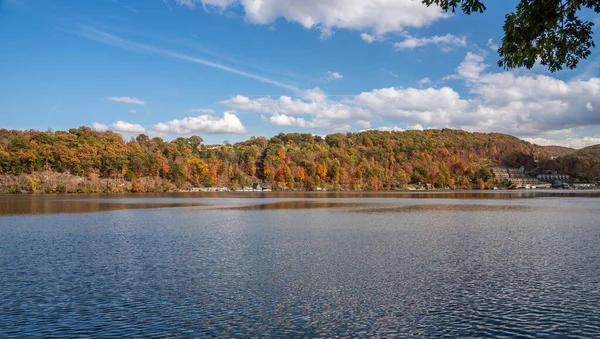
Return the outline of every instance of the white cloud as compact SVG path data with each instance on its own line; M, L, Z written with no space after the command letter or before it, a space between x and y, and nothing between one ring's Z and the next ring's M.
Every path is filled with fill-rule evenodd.
M355 122L356 126L357 126L361 128L370 128L371 126L371 122L366 120L358 120Z
M109 126L101 123L95 122L92 124L92 128L97 131L102 132L109 130L116 132L123 133L138 134L146 132L146 129L142 126L138 124L133 124L123 121L117 121Z
M396 121L401 121L416 124L425 124L429 125L436 123L451 124L453 115L468 109L468 102L460 97L459 93L448 87L444 87L439 89L430 88L426 89L406 88L399 87L397 88L387 88L377 89L370 92L364 92L354 98L353 103L358 106L368 110L379 116Z
M458 46L462 47L466 46L466 37L458 37L451 34L447 34L443 36L436 36L421 38L417 38L406 34L404 40L400 42L394 43L394 47L400 50L408 49L412 49L432 44L439 45L441 49L444 53L450 51L453 47Z
M180 4L192 8L200 4L216 6L223 9L233 6L241 6L245 13L245 20L251 23L269 25L279 18L283 18L288 21L298 23L307 29L316 28L322 31L322 37L330 36L334 29L345 29L365 31L371 31L376 35L381 35L393 32L399 32L408 27L422 27L448 16L438 7L434 5L427 7L419 1L407 0L377 0L377 2L358 0L239 0L176 0Z
M248 132L237 116L232 112L224 112L223 118L209 115L203 115L195 117L188 117L181 119L172 120L164 123L159 123L153 126L153 131L158 133L169 134L186 134L195 133L218 134L240 134Z
M117 132L128 133L145 133L146 129L142 126L138 124L133 124L123 121L117 121L110 126L110 129Z
M409 130L424 130L423 126L419 124L414 124L416 125L411 125L404 128L395 125L393 126L382 126L369 130L374 130L388 132L401 132ZM363 130L361 131L365 131L367 130Z
M513 133L532 134L537 134L576 127L600 125L600 115L589 115L588 107L600 103L600 78L592 78L588 80L572 80L567 82L545 75L531 75L517 76L513 72L491 73L482 73L485 68L482 57L469 53L458 69L459 76L466 80L472 94L477 96L471 102L471 111L475 113L475 117L464 116L462 120L477 118L480 127L484 127L488 130L502 130Z
M340 102L329 100L327 96L322 90L316 88L311 90L305 91L303 98L294 98L287 96L282 96L277 99L266 97L254 99L239 95L224 101L222 103L236 110L253 112L272 115L275 118L264 118L271 123L290 123L294 121L295 126L316 128L334 130L350 130L351 124L359 120L367 121L370 120L370 112L359 107ZM294 115L303 115L312 116L312 121L304 120L304 123L300 122Z
M137 111L133 109L132 109L127 112L133 114L137 113Z
M402 128L397 126L381 126L379 127L374 129L374 130L390 132L402 132L406 130Z
M212 113L216 112L212 109L209 109L202 108L198 109L189 109L188 112L193 113Z
M142 53L154 54L178 60L181 60L217 69L268 84L295 92L302 92L298 87L288 84L266 77L247 72L218 63L170 50L157 47L147 44L125 39L113 34L88 26L83 26L76 34L88 39L127 50ZM110 100L127 102L123 100L137 100L144 105L146 103L142 101L134 98L123 97L119 98L107 98Z
M550 145L555 146L560 146L574 148L578 149L583 148L589 146L600 144L600 136L596 136L592 137L582 137L576 138L556 139L534 138L524 138L524 140L537 145L546 146Z
M140 105L144 105L147 103L144 101L136 98L126 97L108 97L107 100L124 103L135 104Z
M263 120L277 126L287 126L308 127L313 127L312 124L306 122L306 120L302 118L296 118L282 114L275 113L275 114L268 118L263 116Z
M361 33L360 37L361 37L362 40L369 44L370 44L377 41L381 41L385 40L385 37L380 35L374 35L366 33Z
M330 80L336 80L343 79L343 75L337 72L328 71L325 75L324 74L323 80L329 81Z
M488 47L495 52L499 49L499 46L495 43L494 43L492 38L490 38L489 40L488 38L487 45Z
M419 80L418 83L419 87L422 87L426 85L431 83L431 81L429 77L425 77L425 78Z
M148 134L149 137L153 138L157 137L161 138L165 138L168 137L169 134L167 133L158 132L154 131L149 131Z
M349 130L353 128L369 128L365 122L377 122L381 125L420 128L446 127L485 132L499 132L528 137L539 137L545 135L560 135L573 128L600 126L600 115L591 112L600 105L600 78L565 81L543 75L518 75L513 72L488 72L482 55L468 52L452 77L463 82L467 93L461 94L449 86L438 88L391 87L374 89L340 100L334 100L319 88L306 91L299 97L283 96L278 98L262 97L251 99L244 96L236 96L222 103L234 109L259 113L266 116L265 120L272 124L336 130ZM422 79L419 86L423 86L429 81Z
M327 94L317 87L317 88L310 89L305 91L303 96L306 100L314 102L323 102L327 101Z
M480 75L487 67L484 63L484 57L480 55L470 52L468 52L465 58L457 68L457 75L455 75L456 79L461 77L466 80L476 80ZM451 78L451 76L446 78Z
M107 131L109 127L106 125L101 123L95 122L92 125L92 129L93 129L99 132L103 132Z

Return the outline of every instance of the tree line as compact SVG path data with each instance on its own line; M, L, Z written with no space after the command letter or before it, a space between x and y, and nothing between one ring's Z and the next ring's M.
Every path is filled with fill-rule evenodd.
M498 166L534 168L540 161L547 167L565 171L565 166L578 166L575 174L571 167L568 173L577 176L591 177L597 174L598 168L594 163L584 164L550 159L550 154L543 148L508 135L495 133L471 133L451 129L398 132L366 131L358 133L332 134L323 137L301 133L280 134L271 138L253 137L246 141L233 144L206 145L201 137L194 136L167 141L142 134L126 142L120 134L109 131L100 133L85 126L67 131L24 131L0 129L0 174L9 177L28 178L22 182L11 181L15 191L35 191L40 186L47 192L67 191L72 192L167 191L197 187L225 187L234 189L259 183L275 190L313 190L319 187L336 190L388 190L402 188L410 184L430 184L439 188L488 188L503 184L493 177L490 168ZM44 177L35 173L67 173L78 178L77 185L66 189L44 183Z

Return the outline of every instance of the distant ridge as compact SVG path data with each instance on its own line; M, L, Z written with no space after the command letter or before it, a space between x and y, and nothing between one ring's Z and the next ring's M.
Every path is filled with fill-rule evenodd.
M542 164L545 168L552 169L562 173L571 175L573 177L585 182L593 182L597 181L600 174L600 144L598 145L589 146L578 150L569 151L568 153L550 161L543 161Z
M577 152L577 149L559 146L549 145L551 146L541 146L552 155L555 156L564 156Z
M575 156L586 157L596 158L600 157L600 144L596 145L589 146L578 150L574 153Z

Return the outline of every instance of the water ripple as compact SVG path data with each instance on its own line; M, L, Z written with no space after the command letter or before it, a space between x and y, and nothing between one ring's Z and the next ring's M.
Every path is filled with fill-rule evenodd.
M401 200L384 202L373 198L299 203L287 200L273 201L250 208L235 206L256 206L240 200L230 210L188 208L119 210L100 213L19 215L0 218L0 338L47 337L159 337L270 337L274 338L387 337L434 337L587 338L600 336L600 228L596 211L599 201L589 198L576 199L478 200L427 200L420 203Z

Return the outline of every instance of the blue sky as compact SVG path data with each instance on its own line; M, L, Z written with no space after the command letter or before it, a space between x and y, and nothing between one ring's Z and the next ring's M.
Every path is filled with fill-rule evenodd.
M487 13L468 16L463 14L450 15L412 0L100 0L80 1L0 0L0 127L12 129L65 129L82 126L118 131L127 138L140 132L168 139L196 134L210 143L245 140L253 135L271 136L283 131L322 134L370 129L395 130L450 127L473 131L510 133L537 143L579 147L600 143L600 56L596 51L576 69L550 74L542 67L507 72L497 67L496 45L501 41L504 16L515 8L517 1L487 1ZM598 14L584 13L586 18L599 22Z

